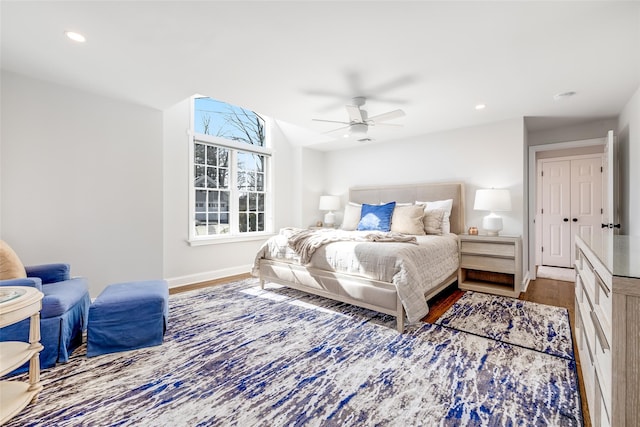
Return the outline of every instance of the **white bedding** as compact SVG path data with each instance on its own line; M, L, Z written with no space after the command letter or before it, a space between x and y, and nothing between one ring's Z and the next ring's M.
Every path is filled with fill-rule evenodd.
M344 273L395 284L400 299L406 311L409 322L418 321L429 312L424 296L429 290L440 284L458 269L459 259L457 237L454 233L441 236L430 235L422 236L415 236L417 243L342 241L328 243L317 248L306 266L329 271ZM299 264L300 256L289 247L286 232L270 238L257 253L253 271L253 275L259 275L258 269L260 259L269 259Z

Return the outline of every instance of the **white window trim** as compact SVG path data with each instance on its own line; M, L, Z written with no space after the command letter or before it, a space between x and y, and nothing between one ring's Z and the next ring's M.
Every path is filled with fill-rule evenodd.
M195 133L191 129L187 131L189 143L189 165L188 182L189 193L188 201L189 205L188 236L187 243L191 246L198 246L259 240L264 240L274 235L273 228L273 204L274 194L272 186L272 152L270 148L238 142L210 135ZM253 152L267 156L265 176L265 183L266 193L270 196L265 199L265 231L257 232L239 233L237 221L234 221L232 234L197 236L192 222L195 217L195 186L193 180L193 169L194 147L196 141L208 143L236 150L247 152ZM229 215L239 215L237 203L233 203ZM230 175L230 186L237 186L237 178L235 173ZM232 161L235 161L235 152L232 151ZM268 133L271 126L267 126ZM270 140L267 135L266 141Z
M229 235L213 236L194 236L187 241L190 246L200 246L231 243L239 242L265 240L275 235L273 232L253 232L245 236L246 235L237 235L233 236Z
M269 156L272 156L272 151L268 148L256 145L238 142L224 138L205 134L194 133L190 131L191 142L198 141L212 144L241 151L252 152Z

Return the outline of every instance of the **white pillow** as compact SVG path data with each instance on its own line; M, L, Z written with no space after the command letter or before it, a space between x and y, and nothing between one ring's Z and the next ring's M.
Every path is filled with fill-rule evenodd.
M345 207L341 228L342 230L353 231L357 229L359 221L360 221L362 205L351 202L349 202Z
M404 234L417 235L424 235L425 231L423 221L424 211L422 205L402 204L400 205L396 205L392 215L392 219L390 231Z
M442 234L450 234L450 216L452 208L453 199L446 199L448 200L434 201L425 201L427 202L416 201L416 204L424 205L425 215L427 211L438 209L442 209L445 211L443 219L442 228Z
M424 211L424 215L423 219L424 223L424 230L427 234L440 235L444 234L442 229L445 211L442 209L435 209L433 210L428 210Z

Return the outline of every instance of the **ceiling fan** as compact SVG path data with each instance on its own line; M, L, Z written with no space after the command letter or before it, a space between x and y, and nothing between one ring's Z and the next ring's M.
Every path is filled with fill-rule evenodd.
M381 125L402 126L399 124L384 122L397 118L402 117L406 115L404 111L400 109L395 110L369 117L366 110L362 109L366 101L366 97L356 97L352 99L353 105L345 105L349 117L349 121L341 121L318 119L312 119L316 121L336 123L347 125L325 132L330 133L340 130L348 129L348 133L344 136L354 136L361 141L371 141L371 138L366 138L366 136L369 126Z

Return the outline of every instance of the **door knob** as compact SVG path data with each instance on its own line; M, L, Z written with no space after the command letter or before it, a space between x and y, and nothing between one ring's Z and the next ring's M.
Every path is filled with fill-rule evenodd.
M577 222L579 220L577 218L573 218L572 220L573 222Z
M568 218L564 218L563 220L564 222L568 222L570 220Z

